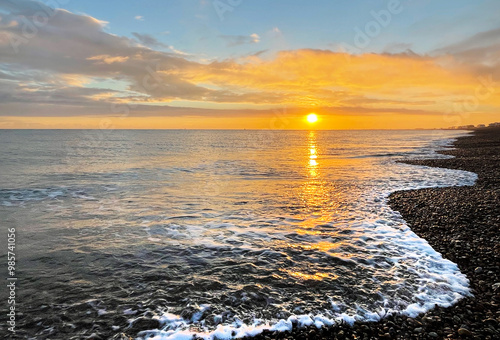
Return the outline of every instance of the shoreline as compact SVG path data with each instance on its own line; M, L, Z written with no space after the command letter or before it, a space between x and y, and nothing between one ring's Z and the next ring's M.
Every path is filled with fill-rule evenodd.
M469 171L478 174L478 181L472 186L436 188L397 192L389 196L389 204L393 210L399 211L413 231L419 236L427 240L432 247L446 258L456 263L461 271L468 277L473 296L464 298L454 305L447 308L438 307L422 315L424 322L426 316L439 317L443 323L423 323L423 332L431 328L438 334L438 338L466 338L489 339L500 338L500 213L500 128L488 128L476 131L471 135L458 138L454 143L454 149L441 152L456 157L449 159L416 160L405 163L412 164Z
M341 324L319 329L315 327L295 328L290 332L276 332L266 331L254 337L245 339L267 340L272 339L368 339L491 339L500 338L500 203L500 128L487 128L476 131L472 134L458 138L453 144L454 149L439 151L455 158L404 161L408 164L463 170L473 172L479 176L474 186L434 188L393 192L389 197L389 206L400 213L415 234L424 239L445 258L457 264L461 272L467 275L473 296L464 298L451 307L437 307L412 319L404 315L392 315L378 322L357 322L352 326Z

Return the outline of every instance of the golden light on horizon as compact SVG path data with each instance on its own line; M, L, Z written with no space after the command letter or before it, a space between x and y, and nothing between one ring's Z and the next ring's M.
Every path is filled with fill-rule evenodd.
M314 113L310 113L307 117L307 122L311 124L316 123L318 120L318 116Z

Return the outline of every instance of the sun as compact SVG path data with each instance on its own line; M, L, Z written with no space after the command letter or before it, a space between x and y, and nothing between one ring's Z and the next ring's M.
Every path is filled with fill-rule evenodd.
M318 116L314 113L310 113L307 117L307 121L312 124L317 122L318 120Z

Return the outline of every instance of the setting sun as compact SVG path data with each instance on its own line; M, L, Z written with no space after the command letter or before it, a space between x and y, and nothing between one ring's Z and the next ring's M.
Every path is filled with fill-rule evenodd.
M318 120L318 116L316 114L312 113L307 116L307 121L310 123L316 123Z

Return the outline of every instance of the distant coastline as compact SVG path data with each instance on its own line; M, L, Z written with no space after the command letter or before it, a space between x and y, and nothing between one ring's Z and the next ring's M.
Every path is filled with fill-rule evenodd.
M486 124L470 125L453 126L451 127L445 128L442 130L476 130L491 129L500 128L500 122L495 122L487 125Z

